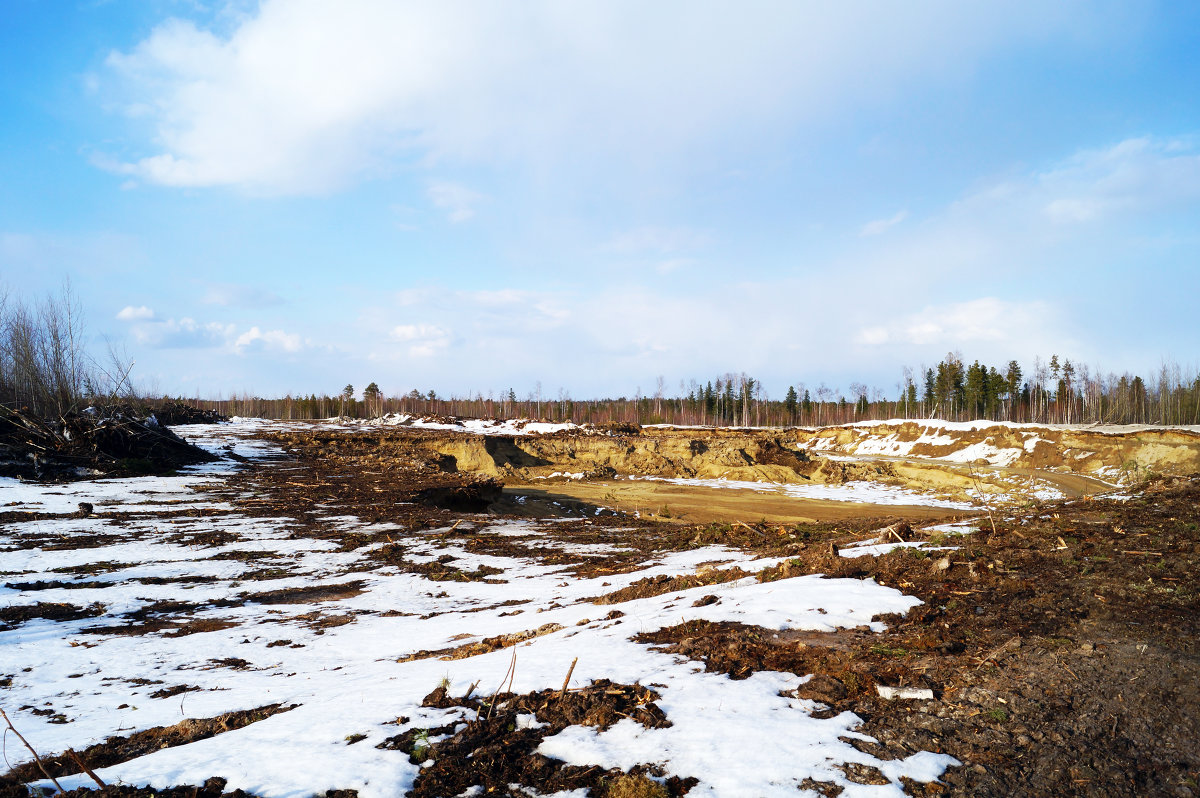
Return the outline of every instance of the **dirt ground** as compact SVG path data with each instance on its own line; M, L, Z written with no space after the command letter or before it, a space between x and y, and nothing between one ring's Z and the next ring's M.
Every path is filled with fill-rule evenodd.
M829 705L831 714L849 709L867 721L864 731L880 740L872 752L897 757L921 750L949 753L964 764L947 772L942 784L910 785L912 794L1009 795L1200 795L1200 601L1194 576L1200 564L1200 476L1160 478L1129 492L1133 498L1063 500L995 514L995 530L985 515L977 516L979 530L965 536L935 534L933 542L960 547L943 555L904 548L879 557L846 559L830 551L887 524L948 515L943 511L911 512L912 508L848 507L844 514L807 523L777 523L766 505L740 498L741 523L696 523L661 517L630 526L630 518L614 517L621 530L613 539L592 530L597 543L615 539L646 552L717 543L790 558L760 580L819 573L832 577L872 578L924 601L905 617L891 618L887 633L792 634L736 625L695 623L654 632L643 641L703 662L706 668L740 678L762 669L814 675L808 695ZM385 495L402 465L378 454L379 442L357 437L320 442L289 441L306 467L356 477L316 482L338 494L313 500L351 502L361 513L364 501ZM876 686L928 687L936 697L927 701L883 700ZM644 585L641 596L696 586L695 577ZM579 564L589 572L623 567L617 558ZM607 486L599 482L593 495L573 496L602 506ZM428 523L450 520L438 507L422 508ZM491 508L500 514L512 508L514 488ZM433 469L410 464L405 472L416 480ZM479 547L524 544L480 540ZM861 773L851 777L868 783L879 774ZM356 467L368 461L380 469Z
M690 622L640 636L639 642L678 654L737 680L764 669L813 676L796 694L824 704L823 713L855 712L878 743L852 743L881 758L900 758L921 750L948 754L961 761L934 784L906 783L910 795L1033 796L1200 796L1200 601L1194 576L1200 564L1200 475L1156 477L1116 498L1093 497L1029 503L988 514L922 508L823 503L808 510L762 494L700 497L664 483L593 481L514 486L460 467L468 447L449 437L461 456L438 454L426 444L437 435L388 431L348 434L318 430L273 435L294 458L285 464L248 465L223 496L245 514L294 519L298 536L332 538L347 551L378 543L371 556L437 580L487 580L494 573L456 569L452 562L408 564L388 545L394 532L339 534L316 522L316 508L345 510L368 522L389 521L411 529L448 529L440 534L475 552L515 555L573 568L580 576L623 572L650 554L715 544L785 559L756 576L761 582L813 574L876 580L923 601L906 615L886 617L888 631L785 632L731 623ZM417 761L431 758L412 795L451 796L479 784L491 795L518 795L507 786L516 782L544 793L581 788L596 796L684 796L695 782L678 778L652 782L661 773L569 767L533 752L541 739L574 723L604 727L625 715L647 725L670 724L647 687L596 683L585 689L495 696L429 694L426 705L468 707L477 718L460 729L429 729L388 741ZM96 767L257 718L220 718L111 740L82 757ZM623 552L587 557L544 545L544 538L473 535L483 514L546 521L539 531L573 543L620 543ZM621 602L748 575L735 571L640 580L622 592L594 597L598 611L619 619ZM885 527L891 536L956 548L944 550L900 549L881 556L842 557L837 550ZM188 634L188 607L164 606L142 614L146 626ZM0 798L25 794L19 783L41 776L27 768L0 777ZM225 784L215 780L202 786L163 790L158 795L220 798ZM919 526L965 516L974 519L968 534L923 531ZM932 699L884 700L878 687L929 689ZM877 770L855 765L845 770L851 782L888 783ZM151 796L156 791L109 786L104 796ZM41 603L25 612L51 618L69 609ZM280 603L290 596L249 592L241 600ZM517 645L521 641L495 638L481 643L487 651ZM546 726L521 729L517 714L532 714ZM841 788L814 782L804 786L834 796Z
M843 520L875 515L880 511L877 506L863 503L814 499L800 499L752 490L716 489L653 481L595 480L582 482L564 481L553 483L521 483L506 485L503 492L510 497L524 496L543 505L575 501L590 505L615 508L625 513L662 520L701 523L723 523L755 521L790 524ZM926 521L943 520L961 517L964 511L917 505L891 505L886 512L901 518Z

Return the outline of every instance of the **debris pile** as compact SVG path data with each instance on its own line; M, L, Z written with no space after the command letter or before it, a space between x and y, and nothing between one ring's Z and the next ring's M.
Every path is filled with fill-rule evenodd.
M139 418L122 411L91 408L54 419L41 419L20 410L0 405L0 476L45 481L66 481L103 475L132 475L171 472L185 465L216 460L215 456L189 443L171 431L153 416Z
M229 417L221 414L214 410L204 410L178 400L172 400L160 404L152 411L159 424L170 426L188 424L209 424L229 421Z

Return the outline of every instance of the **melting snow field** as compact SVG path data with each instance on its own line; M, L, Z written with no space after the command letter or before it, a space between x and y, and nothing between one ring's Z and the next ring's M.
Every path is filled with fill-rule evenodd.
M486 566L502 571L492 581L438 582L371 560L367 550L339 551L334 542L292 536L291 519L243 516L206 491L226 481L236 485L235 465L225 460L175 476L42 486L0 480L0 506L8 510L62 515L6 524L0 533L0 608L60 603L92 608L96 616L64 621L36 619L0 632L1 704L30 743L42 754L84 748L107 737L279 702L297 707L242 728L97 771L104 781L154 785L197 784L214 775L259 796L304 798L335 788L356 789L363 798L404 795L420 771L402 751L378 750L374 745L403 731L468 721L466 709L424 709L421 699L445 679L452 695L497 689L516 650L515 693L560 687L573 659L579 658L570 683L577 687L602 678L654 686L671 727L650 730L627 719L604 731L577 725L542 741L540 752L573 764L623 768L658 763L665 774L699 778L692 796L795 796L805 777L838 785L846 796L902 796L901 777L930 782L956 762L948 756L921 752L902 760L880 761L845 742L859 737L857 717L847 712L825 720L812 717L819 704L783 695L808 677L763 671L741 681L705 672L702 665L632 641L634 635L696 619L818 631L866 626L879 631L876 614L905 612L919 601L875 582L807 576L763 583L747 579L624 602L618 620L599 620L611 610L586 600L649 576L691 573L714 561L752 571L774 563L717 546L656 556L632 573L584 580L533 560L477 555L423 533L393 535L411 561L431 561L449 554L463 571ZM199 605L187 621L213 621L210 631L176 635L172 629L121 635L137 622L125 616L159 602ZM564 627L514 648L451 661L431 658L397 662L409 655L548 625ZM276 458L279 453L244 436L255 424L182 428L181 432L217 452L229 446L246 458ZM343 598L284 604L255 600L255 593L313 585L351 584ZM838 765L871 764L892 781L886 785L854 784ZM480 534L530 533L529 525L481 520ZM321 522L348 531L368 528L356 518L332 514ZM221 545L187 544L196 533L227 532ZM880 489L855 501L913 500ZM29 758L10 738L5 755L13 766ZM225 511L210 518L164 512L206 508ZM266 562L280 578L244 580ZM70 515L81 500L95 504L96 517ZM85 775L59 779L66 789L91 784ZM194 689L161 698L152 694L180 684ZM716 594L719 602L693 607L701 594ZM342 625L313 623L337 615Z

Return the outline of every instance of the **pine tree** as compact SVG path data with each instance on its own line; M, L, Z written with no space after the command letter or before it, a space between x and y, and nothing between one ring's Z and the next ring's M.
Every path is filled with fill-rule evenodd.
M784 406L788 415L789 423L794 422L797 406L798 396L794 386L789 386L784 402Z

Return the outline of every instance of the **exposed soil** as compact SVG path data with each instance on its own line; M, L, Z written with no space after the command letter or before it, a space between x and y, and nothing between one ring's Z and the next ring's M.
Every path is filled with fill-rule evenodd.
M844 632L833 636L789 633L731 624L693 622L641 636L641 640L705 663L706 668L741 679L760 669L817 675L798 694L829 705L829 712L854 711L881 745L855 745L891 759L921 750L949 753L964 763L943 776L944 785L909 785L915 794L949 791L964 795L1199 795L1200 761L1200 602L1193 577L1200 559L1200 479L1152 483L1143 496L1126 502L1099 500L1056 506L999 523L997 535L979 531L959 542L963 548L942 556L909 550L851 560L828 575L872 577L925 601L883 634ZM884 701L876 692L877 685L929 688L933 701ZM791 570L809 573L811 563L796 563Z
M1158 477L1128 491L1132 498L1044 502L987 516L941 510L839 504L829 515L770 513L770 495L749 495L706 517L675 511L684 501L646 501L639 518L628 513L629 490L665 483L613 481L616 466L593 455L615 445L643 464L674 462L672 475L730 458L732 474L833 480L861 472L796 451L794 441L743 432L669 435L665 432L595 435L593 453L571 436L544 436L536 447L519 439L480 440L455 433L387 430L352 434L316 429L275 435L295 459L247 467L214 494L250 517L282 519L293 537L331 540L344 552L366 548L373 561L439 581L502 581L503 570L411 556L409 541L441 542L470 552L524 558L560 567L565 577L627 573L659 554L715 544L784 560L756 574L712 565L687 573L645 579L593 599L616 621L621 603L751 576L767 581L812 574L875 580L923 600L908 615L883 618L889 631L783 632L731 623L688 622L636 638L738 680L763 669L812 676L794 695L820 703L818 716L853 711L878 743L852 743L883 759L932 750L960 760L937 784L907 783L910 795L1200 795L1200 600L1194 575L1200 566L1200 476ZM512 783L547 794L575 788L617 798L624 786L658 773L646 766L629 772L567 766L534 753L541 739L577 723L602 728L626 715L649 726L669 724L648 687L598 682L580 690L452 697L434 690L426 705L462 709L462 720L444 728L404 730L383 745L434 764L422 769L413 796L457 795L477 784L494 795L519 795ZM194 613L249 602L281 605L343 599L360 593L365 582L341 578L288 590L252 591L206 604L159 602L123 617L129 623L84 629L104 634L194 634L227 622ZM116 737L81 754L94 769L235 728L286 708L273 705L254 711ZM903 549L879 557L842 558L838 548L886 530L892 535L958 548L946 551ZM528 630L408 657L466 657L515 646L556 629L531 620ZM41 603L0 611L0 624L11 627L35 618L74 620L102 613L102 607ZM287 564L249 548L215 556L263 565L244 580L287 576ZM1148 435L1117 455L1139 457L1156 445L1184 460L1188 439ZM959 536L920 530L922 519L974 517L975 530ZM593 480L533 480L563 466L554 459L570 450ZM61 540L31 532L14 546L86 548L107 535ZM481 528L497 517L524 520L530 534L485 534ZM928 688L932 700L884 700L878 687ZM354 622L354 614L311 613L298 619L316 628ZM193 548L230 544L224 532L174 538ZM103 584L62 580L9 584L21 591ZM893 463L875 476L906 485L905 468L928 469L926 464ZM846 766L847 778L867 785L883 778L874 768ZM212 782L184 789L189 797L219 798L225 785ZM372 526L345 532L328 515L353 515ZM668 778L661 794L686 795L692 780ZM121 562L83 565L79 577L121 569ZM25 764L0 785L42 778ZM105 796L179 795L110 787ZM202 667L248 668L250 662L230 657ZM155 695L189 690L171 679ZM78 769L56 754L57 774ZM805 787L836 795L834 785L812 782ZM292 645L283 629L271 646ZM727 494L706 493L715 504Z
M450 697L441 686L427 696L423 705L437 708L464 707L464 722L430 729L410 729L385 741L376 747L404 751L414 763L433 762L422 769L409 796L425 798L461 794L478 784L489 796L528 796L530 787L543 794L587 788L595 796L615 796L613 784L655 772L650 766L636 767L627 774L618 770L568 765L535 752L542 740L572 725L592 726L602 730L627 717L649 728L663 728L672 724L655 702L660 696L652 689L639 685L623 685L601 680L583 688L566 691L546 690L520 695L501 693L490 696ZM682 779L674 775L658 788L662 796L682 796L696 783L694 778Z
M1042 504L998 518L996 534L982 517L983 531L936 541L961 548L945 554L902 549L881 557L838 557L835 548L900 519L917 520L902 508L847 507L844 517L822 523L781 524L743 511L745 523L696 525L671 519L664 523L600 518L554 525L559 537L573 542L618 543L639 554L714 543L789 558L758 577L767 580L820 572L832 577L875 578L925 602L882 634L850 631L831 635L784 633L736 625L695 622L644 636L643 641L704 662L706 667L741 679L759 669L817 675L800 694L829 706L828 713L852 710L866 721L864 730L881 740L874 752L897 758L921 749L949 753L964 763L946 773L943 785L910 785L910 791L982 795L1200 795L1200 659L1196 645L1200 605L1192 577L1200 563L1200 480L1159 479L1130 501L1098 499ZM372 435L329 440L323 454L361 463L367 450L406 445L414 480L437 469L437 478L460 477L473 448L455 440L450 447L425 432L406 444ZM614 602L722 581L741 573L714 571L644 581L598 600ZM445 533L483 552L528 545L518 538L475 537L461 527ZM934 701L888 701L878 697L876 686L924 687L934 691ZM620 554L578 563L576 572L594 574L623 569ZM571 482L544 487L546 494L580 487L599 506L607 483ZM461 656L494 649L507 642L495 640L422 655ZM431 466L425 454L431 442L455 458L454 470ZM388 491L341 480L338 491L363 496ZM490 446L511 464L521 459L506 442ZM383 456L369 471L396 466ZM311 443L293 449L306 461ZM809 468L803 460L773 467ZM871 773L849 775L869 784ZM427 525L451 519L424 517Z
M659 481L639 480L558 481L547 487L546 483L515 483L504 488L506 494L540 500L543 505L577 506L604 505L628 513L664 521L699 523L743 521L766 521L771 523L802 524L851 519L878 513L879 507L863 503L813 499L802 499L756 490L689 486ZM910 519L934 521L960 515L964 511L926 506L888 505L887 513Z
M128 761L160 749L173 747L212 737L221 733L241 728L295 707L271 703L255 709L227 713L213 718L187 719L173 726L147 729L125 737L114 736L75 754L92 770ZM41 759L49 776L58 777L80 772L70 753L64 752L50 755L42 754ZM5 785L22 784L45 778L36 762L29 762L12 769L0 778L0 791ZM222 780L218 793L225 784ZM152 791L145 795L156 794Z
M1200 433L1193 429L1117 428L1094 427L1088 428L981 426L977 429L956 429L950 434L938 427L910 420L901 424L858 425L794 431L794 440L807 448L850 454L856 453L863 442L884 440L915 444L908 453L914 457L937 458L944 457L976 444L1013 451L1018 457L1007 465L1021 469L1052 469L1076 475L1094 474L1104 469L1116 470L1134 478L1151 474L1185 474L1200 471Z
M8 630L35 619L43 619L55 621L66 621L103 615L105 609L103 605L91 605L82 607L67 603L53 603L39 602L33 605L15 606L0 608L0 631Z
M215 777L209 779L199 786L189 785L171 787L160 790L149 787L136 787L128 785L110 784L101 789L83 788L68 790L58 794L62 798L254 798L254 796L239 789L225 793L226 779ZM0 798L28 798L29 792L22 784L11 782L0 782ZM353 793L344 798L354 798L355 793L351 791L337 791L341 793ZM342 798L342 795L334 796L327 794L325 798Z

